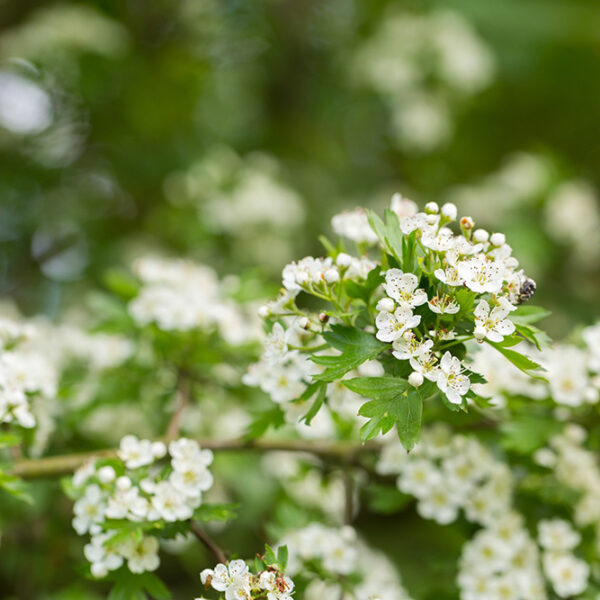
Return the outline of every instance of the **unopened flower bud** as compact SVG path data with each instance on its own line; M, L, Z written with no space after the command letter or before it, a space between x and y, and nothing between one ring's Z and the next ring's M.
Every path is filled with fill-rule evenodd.
M428 214L437 214L439 211L439 207L437 203L435 202L428 202L425 206L425 212Z
M349 254L342 252L337 255L336 262L337 265L344 268L349 267L352 262L352 258Z
M418 372L419 371L414 371L409 375L408 380L409 384L415 387L418 387L422 385L424 381L424 377L423 377L422 373Z
M267 305L263 305L261 306L260 306L257 312L259 317L264 319L268 317L270 314L270 309Z
M505 235L501 233L495 233L490 236L490 241L493 246L502 246L506 241Z
M159 459L164 457L166 454L167 450L165 445L163 442L157 441L152 444L152 453L154 457Z
M329 319L329 317L326 313L322 312L321 312L318 317L320 322L323 323L327 323Z
M330 269L326 271L324 275L325 279L328 283L334 283L340 280L340 276L337 270L333 269Z
M442 206L441 210L441 214L445 217L451 220L455 220L458 214L457 207L454 203L448 202Z
M307 317L303 317L299 320L298 324L301 329L305 329L305 330L309 329L310 325L310 321Z
M118 490L122 491L126 491L130 489L132 485L132 483L128 476L121 476L117 478L116 482L116 486Z
M472 218L468 216L466 216L461 218L460 222L460 226L463 231L470 231L472 230L474 226L474 222Z
M394 301L388 297L384 297L378 301L376 307L378 311L388 312L390 313L394 311L395 305Z
M107 465L102 467L98 471L97 475L100 482L106 484L111 482L115 479L116 475L113 467Z
M489 239L489 232L484 229L476 229L473 234L473 238L476 242L483 243L487 242Z

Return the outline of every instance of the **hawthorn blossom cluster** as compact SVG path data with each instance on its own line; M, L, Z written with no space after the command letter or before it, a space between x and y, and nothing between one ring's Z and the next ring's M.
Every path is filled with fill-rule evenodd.
M70 367L76 365L85 369L85 375L78 383L78 387L83 388L91 381L98 378L103 371L119 365L134 353L134 344L123 336L103 333L89 333L74 324L63 322L56 324L42 318L25 319L13 311L9 315L0 317L0 423L34 430L29 439L29 453L34 456L41 454L55 429L56 417L65 410L65 403L59 400L59 385L62 374Z
M229 235L228 251L232 253L234 258L256 261L278 268L281 257L290 257L291 245L287 233L302 225L306 216L302 197L287 181L281 163L273 156L260 152L255 152L243 157L239 155L229 146L219 145L210 148L186 170L170 174L165 181L164 187L167 198L174 206L189 206L196 210L200 224L214 233Z
M0 423L14 424L27 429L33 428L36 424L36 420L32 410L31 402L33 397L38 396L49 399L56 395L59 374L53 363L28 342L35 336L35 328L32 324L20 322L3 317L0 321L0 343L2 347L0 354Z
M538 449L534 455L534 460L543 468L544 472L550 473L559 483L576 492L576 500L572 503L573 519L574 523L580 528L591 526L595 529L595 534L599 541L598 549L600 550L600 468L596 454L584 446L588 435L583 427L573 424L567 424L561 433L550 438L548 446Z
M329 323L351 323L365 308L365 294L371 297L366 306L374 322L376 339L390 345L390 353L411 366L406 378L413 387L420 387L426 380L436 385L450 404L461 405L472 395L470 366L450 350L452 346L473 339L491 344L502 344L516 332L516 326L509 316L535 292L535 285L520 269L503 234L476 229L470 216L459 219L459 233L455 234L450 226L458 217L457 207L449 202L441 207L431 201L421 213L414 202L395 194L389 207L398 224L377 222L363 209L337 214L332 221L335 232L356 243L362 254L358 257L336 250L325 258L306 257L284 267L282 277L284 290L278 299L262 308L260 315L274 324L266 341L263 359L251 368L245 383L261 386L278 404L297 400L319 371L311 361L315 347L322 347L320 333L326 331ZM301 291L333 305L333 310L314 314L297 307L296 300ZM365 254L377 241L387 255L380 264ZM404 267L387 265L391 260L400 261L399 252ZM391 238L404 247L390 247ZM361 297L357 289L366 289ZM308 336L310 343L301 343Z
M146 534L160 524L189 520L202 502L202 494L212 486L213 478L208 468L213 459L212 451L200 449L196 441L184 438L170 442L168 447L162 442L153 442L128 435L122 439L117 459L95 460L78 469L70 482L75 500L73 526L79 535L90 533L91 539L84 549L85 557L90 561L92 574L100 579L125 563L132 574L153 571L159 566L158 537ZM119 533L122 522L138 523L140 528L132 530L132 535L123 538Z
M505 408L507 401L507 396L522 396L540 401L548 396L547 383L532 378L519 369L488 345L482 344L473 349L471 369L485 377L485 383L477 383L473 385L474 391L482 397L488 398L489 404L496 408ZM512 347L527 357L536 358L536 353L533 347L524 341Z
M547 598L544 580L540 567L540 559L538 547L527 531L522 516L513 512L507 512L503 516L479 531L464 545L459 563L458 582L461 600L544 600Z
M253 574L244 560L236 559L225 564L219 563L212 569L204 569L200 575L202 583L206 588L211 588L219 592L223 592L225 600L291 600L294 589L294 583L292 579L280 572L277 568L270 566L263 570Z
M492 523L507 512L512 504L513 476L508 465L496 458L475 436L453 435L448 426L437 424L423 430L420 442L409 454L397 440L388 441L382 449L377 466L378 473L397 476L397 486L400 491L417 498L417 512L424 518L434 520L442 525L454 522L462 510L468 521L484 525Z
M508 396L521 396L535 400L550 398L553 403L572 410L598 404L600 397L600 323L584 328L581 332L582 344L566 343L557 343L539 350L524 341L512 347L522 354L536 361L544 367L544 381L533 379L519 370L488 346L480 346L474 349L471 355L473 360L470 366L472 370L481 374L487 382L481 384L475 384L474 389L483 396L490 398L493 406L504 407Z
M339 529L328 527L320 523L311 523L303 528L292 531L285 535L282 541L289 549L288 571L293 576L308 582L303 596L305 600L320 600L324 598L334 598L342 600L361 600L365 599L394 600L411 600L408 595L395 568L384 555L369 548L357 535L356 531L350 526L344 526Z
M576 407L588 404L597 404L600 398L600 322L592 326L585 328L582 332L583 348L572 344L556 344L542 353L540 357L540 363L546 368L549 385L549 393L556 403L570 407Z
M268 453L263 459L263 463L265 474L278 480L286 494L293 502L304 509L318 510L329 522L341 524L344 515L347 498L343 474L339 471L333 471L329 473L323 473L322 463L309 455L298 456L297 453L279 451ZM352 504L358 508L358 489Z
M283 316L273 325L271 332L265 338L263 352L259 361L250 365L242 380L247 386L260 387L277 404L282 408L287 423L295 426L301 436L311 438L327 438L336 434L334 416L350 423L358 424L362 421L356 416L363 399L343 385L343 381L354 376L383 376L383 367L376 361L367 361L354 370L345 375L343 379L332 382L327 385L327 410L321 410L311 422L310 427L301 424L299 420L309 410L310 401L302 401L300 397L311 382L313 377L323 371L322 367L312 362L306 351L321 345L324 340L319 334L317 324L307 317ZM275 310L270 306L269 311Z
M431 151L450 139L453 127L452 116L464 101L489 85L494 76L494 60L489 49L478 36L469 22L456 12L447 10L437 10L419 14L396 11L386 15L381 24L359 50L354 62L354 69L360 82L376 91L383 97L391 113L393 134L399 147L408 152L423 153Z
M542 559L544 572L557 595L562 598L568 598L579 594L586 590L590 573L590 567L586 561L576 556L573 551L581 541L581 534L574 529L568 521L561 519L548 519L538 522L538 541L543 550Z
M129 304L129 311L137 325L144 326L154 323L160 329L166 331L186 331L199 328L209 330L217 329L222 338L229 343L236 345L244 343L255 338L257 333L254 321L241 310L240 306L226 297L223 286L219 281L215 272L209 267L181 259L168 259L153 257L144 257L135 262L134 269L142 284L138 294Z
M447 199L458 204L475 217L487 223L500 223L515 215L519 209L540 206L539 224L554 242L568 247L571 252L569 263L578 270L594 268L600 252L600 215L597 191L590 182L584 179L570 177L560 172L566 169L551 158L540 153L518 152L508 156L497 170L473 182L452 188L447 195Z

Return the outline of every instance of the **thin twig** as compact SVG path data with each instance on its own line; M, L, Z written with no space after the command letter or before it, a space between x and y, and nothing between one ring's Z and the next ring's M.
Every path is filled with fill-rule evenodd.
M258 440L248 441L241 439L223 440L209 439L196 439L202 448L220 451L230 451L234 452L245 451L265 452L276 451L302 452L314 455L326 460L336 463L351 464L359 464L359 458L361 454L379 449L380 445L376 441L361 445L351 442L334 442L303 440ZM11 473L25 479L47 478L68 475L87 462L95 458L116 456L117 449L105 449L88 452L53 456L36 459L23 459L15 462ZM161 440L165 442L164 436Z
M223 563L224 565L227 561L227 558L223 550L201 529L197 523L192 521L191 524L191 529L196 538L210 551L212 552L216 559L218 563Z

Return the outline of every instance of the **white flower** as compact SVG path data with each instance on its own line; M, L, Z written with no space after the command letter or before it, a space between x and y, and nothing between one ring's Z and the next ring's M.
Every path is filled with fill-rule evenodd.
M282 576L271 571L263 571L259 577L259 585L260 589L268 591L267 600L291 600L291 594L294 588L294 584L290 577Z
M419 498L425 498L435 489L441 485L442 481L441 476L439 471L431 461L424 459L414 459L402 466L402 471L397 481L398 489L404 493L413 495Z
M393 343L393 355L400 360L407 360L412 358L423 359L427 359L431 352L433 345L433 341L429 339L420 340L410 331L406 331L403 336L397 339Z
M514 323L506 318L511 311L515 309L506 299L500 298L500 304L491 309L487 301L481 299L474 312L475 320L475 327L474 334L476 339L481 340L486 338L493 342L502 342L505 336L509 336L515 331L515 327Z
M9 423L16 421L21 426L28 429L33 428L36 424L35 418L31 412L30 407L25 394L22 390L15 388L5 388L0 391L0 423L4 422Z
M76 501L74 505L74 512L75 516L72 523L75 530L81 535L94 529L94 525L104 521L104 514L105 508L104 497L102 491L98 485L93 484L86 487L83 497Z
M360 208L350 211L345 211L334 216L331 222L334 232L338 235L359 243L375 244L378 240L377 236L370 226L367 214L365 210Z
M196 441L185 438L180 439L169 442L169 453L172 457L171 464L176 471L185 471L190 468L199 467L207 467L212 463L214 456L211 450L206 449L202 450Z
M139 491L137 487L130 487L129 489L123 490L116 489L115 494L108 499L108 503L105 514L108 518L115 519L126 519L130 513L142 516L147 511L148 505L148 501L144 498L139 496Z
M409 360L409 362L414 371L421 373L426 379L432 382L437 382L439 369L437 362L437 358L431 353L423 353L415 353Z
M584 561L570 554L566 554L549 552L544 555L543 561L544 571L551 583L555 591L560 597L565 598L576 596L583 592L587 587L590 570L589 565Z
M385 275L385 282L383 286L388 296L394 299L402 306L413 308L421 305L428 301L426 293L423 289L417 289L418 285L418 277L411 273L405 273L399 269L389 269Z
M113 536L105 533L92 536L90 543L84 546L84 555L91 564L91 570L93 577L100 578L107 576L108 572L120 568L124 561L122 556L115 552L108 552L105 547L105 543Z
M126 540L119 549L120 553L127 559L127 566L132 573L142 573L148 571L153 571L157 569L160 563L158 554L159 544L157 538L152 536L144 536L140 542L135 539Z
M299 292L306 286L313 284L318 284L327 281L331 282L339 279L339 274L336 267L330 257L323 259L308 256L298 262L294 262L285 266L282 273L282 279L284 287L291 292ZM333 274L337 275L337 279Z
M213 485L213 477L209 470L204 465L191 463L185 470L175 470L170 476L169 480L173 487L187 497L195 498L200 496L201 492L208 490Z
M443 252L451 249L454 245L454 236L451 230L443 226L439 231L432 230L428 230L424 232L421 239L421 243L426 247L434 251Z
M459 505L457 499L446 489L442 486L438 485L428 494L421 498L417 505L417 511L423 518L432 519L441 524L447 524L452 522L457 519Z
M453 356L447 351L443 356L440 362L440 368L438 374L437 383L438 387L446 396L451 403L459 405L462 401L462 397L468 392L470 385L470 379L462 373L462 366L460 361L457 357Z
M152 442L148 440L139 440L135 435L126 435L121 441L118 453L119 458L124 462L127 468L134 469L146 465L152 464L155 460L155 456L153 451Z
M582 332L583 339L589 350L589 369L596 373L600 372L600 322L584 329Z
M268 364L274 365L282 363L286 360L288 351L288 344L293 331L290 329L285 330L280 323L275 323L270 334L267 337L264 348L263 357Z
M444 269L437 269L433 274L443 283L450 286L458 286L463 284L464 280L459 274L458 270L455 266L451 265L447 265Z
M448 295L444 295L442 298L435 296L429 300L428 305L431 311L437 314L456 314L460 309L459 304Z
M162 481L156 484L155 490L151 502L159 517L170 522L187 520L192 516L193 510L186 501L186 497L168 481Z
M378 331L375 337L384 342L393 342L398 339L400 339L404 332L419 325L421 319L421 315L413 315L412 310L404 306L399 306L393 313L381 312L376 316L376 324Z
M541 362L547 372L546 376L550 385L552 399L558 404L569 406L579 406L584 403L589 385L589 379L586 364L586 356L584 352L575 346L566 346L556 345L550 349L544 350Z
M566 551L571 550L580 543L581 537L579 533L575 531L569 522L561 519L541 520L538 525L538 537L540 545L546 550L557 551Z
M218 592L225 592L225 600L249 600L251 592L251 576L247 564L242 560L238 559L229 562L227 565L220 563L216 565L214 569L206 569L201 572L201 580L204 585L209 585Z
M411 217L417 214L418 210L417 204L413 201L403 197L400 193L395 193L392 197L390 205L390 209L400 218L407 217Z
M502 288L504 272L504 265L496 261L493 261L480 254L469 259L459 262L457 267L459 277L464 280L466 286L473 291L480 293L498 293Z

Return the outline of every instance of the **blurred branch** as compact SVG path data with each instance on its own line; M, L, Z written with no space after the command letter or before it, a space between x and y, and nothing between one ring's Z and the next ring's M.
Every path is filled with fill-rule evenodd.
M227 563L227 558L223 550L201 529L197 523L192 521L191 524L191 529L196 538L214 555L218 563Z
M301 452L311 454L336 463L349 464L359 464L359 456L364 453L379 450L380 444L373 442L362 445L350 442L334 442L298 440L260 440L248 441L240 439L228 440L204 439L197 439L202 448L218 451L248 451L263 452L278 451ZM117 449L107 449L90 452L53 456L36 459L24 459L15 461L12 474L25 479L47 478L68 475L90 460L103 457L112 457L117 455ZM169 441L165 436L161 441Z

